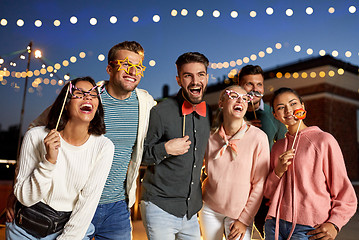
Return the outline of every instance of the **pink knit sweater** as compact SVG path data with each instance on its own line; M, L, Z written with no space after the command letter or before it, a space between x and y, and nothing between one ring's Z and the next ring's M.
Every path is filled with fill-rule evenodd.
M223 140L218 133L212 134L209 140L205 157L206 168L208 176L203 185L203 199L210 208L215 211L234 219L238 219L246 225L250 225L260 205L263 195L263 191L265 180L268 174L269 168L269 145L266 134L257 127L251 126L237 145L238 149L238 155L234 160L228 147L220 159L213 159L224 144Z
M295 156L287 172L279 179L275 174L273 170L277 163L279 155L291 148L294 137L287 133L286 138L280 140L274 144L271 154L271 160L270 173L266 182L264 195L271 200L268 217L276 217L293 223L312 226L326 222L332 222L341 229L350 219L355 214L357 206L357 199L352 185L347 175L343 156L340 148L334 137L331 134L324 132L315 126L306 128L298 133L297 139L295 147L296 151Z

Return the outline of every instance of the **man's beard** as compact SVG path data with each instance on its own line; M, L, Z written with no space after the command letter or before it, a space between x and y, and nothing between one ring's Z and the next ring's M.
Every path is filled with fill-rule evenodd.
M183 87L182 89L182 93L185 99L191 103L192 104L198 104L202 102L203 100L204 94L207 88L206 86L204 89L202 87L202 94L200 98L201 99L194 99L189 97L188 92L183 90Z

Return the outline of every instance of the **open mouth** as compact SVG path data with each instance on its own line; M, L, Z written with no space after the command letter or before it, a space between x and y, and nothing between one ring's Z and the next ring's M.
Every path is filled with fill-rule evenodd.
M88 113L92 112L93 106L91 104L85 103L80 106L80 110L83 112Z
M200 87L196 87L194 88L190 88L189 91L194 95L199 95L201 92L201 88Z
M240 105L238 105L234 107L234 110L237 111L242 111L243 109L244 108Z
M125 77L124 79L131 82L135 82L135 79L130 77Z

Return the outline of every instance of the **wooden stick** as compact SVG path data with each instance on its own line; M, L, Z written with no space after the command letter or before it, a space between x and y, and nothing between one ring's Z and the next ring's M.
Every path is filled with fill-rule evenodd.
M59 116L55 129L56 132L62 115L63 111L65 105L69 90L70 84L69 84L67 89L65 97L63 103Z
M295 137L293 141L293 144L291 149L293 149L297 136L299 130L302 120L300 120L298 127L296 132Z
M251 101L252 105L252 107L255 119L257 120L257 116L256 116L254 104L252 99Z
M183 138L185 135L185 121L186 115L184 115L183 118Z

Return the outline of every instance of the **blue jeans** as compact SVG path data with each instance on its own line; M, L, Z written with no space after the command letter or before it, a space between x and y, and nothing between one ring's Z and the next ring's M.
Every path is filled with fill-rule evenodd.
M154 204L148 201L141 201L140 207L142 218L143 223L149 240L173 240L177 239L186 240L200 240L200 230L199 225L196 214L189 219L187 219L187 216L181 217L177 217L163 210Z
M308 240L311 235L307 235L308 232L315 229L313 227L305 225L296 224L294 231L291 237L291 240ZM292 227L292 223L281 219L279 221L279 236L278 240L286 240L288 237L291 231ZM276 220L277 219L274 218L266 220L265 225L265 239L268 240L274 240L275 238L275 232Z
M95 227L95 233L89 238L95 237L96 240L110 239L111 240L131 240L131 233L132 229L131 225L130 214L127 203L125 200L113 203L105 204L99 204L97 208L91 224Z
M15 224L15 221L11 222L6 222L6 240L22 240L26 239L31 240L52 240L56 239L60 234L61 236L62 231L57 232L49 235L43 238L39 238L35 237L28 233L23 229ZM94 231L94 227L90 225L83 240L91 239L88 236L92 234Z

